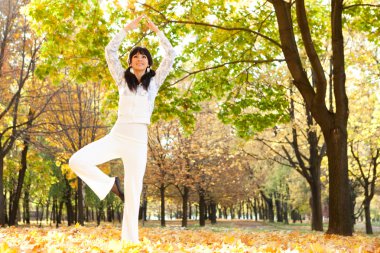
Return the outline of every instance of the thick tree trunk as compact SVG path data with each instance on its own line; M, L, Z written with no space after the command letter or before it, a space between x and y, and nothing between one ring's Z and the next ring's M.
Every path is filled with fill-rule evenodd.
M315 120L321 128L327 145L327 152L329 168L329 224L328 233L343 235L352 235L352 216L350 206L349 184L348 177L347 140L348 101L345 89L345 66L342 24L343 0L331 0L331 36L334 92L336 108L336 112L334 113L327 110L325 99L326 93L326 81L321 63L315 50L313 42L311 38L304 2L302 0L296 1L297 12L297 19L308 58L314 71L316 72L316 92L309 81L308 77L303 67L294 34L291 9L292 3L280 0L270 0L275 9L279 30L281 42L281 47L287 63L288 68L294 80L294 83L302 95Z
M311 191L311 202L310 200L312 215L311 226L312 230L321 231L323 231L322 209L321 198L321 191L320 178L319 176L317 177L313 177L313 181L309 183Z
M366 199L364 202L365 221L366 227L366 233L369 234L373 234L372 226L371 222L370 205L370 200Z
M160 189L161 206L160 215L161 226L164 227L166 226L165 215L165 188L164 184L161 184Z
M189 187L185 186L184 185L184 189L182 199L182 227L187 227L188 216L187 214L188 208L187 203L188 205L189 193Z
M324 134L327 146L327 153L329 165L329 227L327 233L352 236L352 223L351 202L350 189L348 177L347 138L347 132L341 128L334 128L329 132L324 132Z

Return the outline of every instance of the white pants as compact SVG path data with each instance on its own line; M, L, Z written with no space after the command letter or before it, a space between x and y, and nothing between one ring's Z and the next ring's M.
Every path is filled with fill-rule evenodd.
M93 190L100 200L103 200L110 191L115 181L115 177L110 177L104 173L96 166L113 159L121 158L124 165L124 191L125 197L122 226L122 240L133 242L138 242L138 218L140 199L142 189L143 177L145 172L147 157L147 124L142 124L120 123L118 120L109 134L98 140L85 146L74 154L69 161L69 165L74 172Z

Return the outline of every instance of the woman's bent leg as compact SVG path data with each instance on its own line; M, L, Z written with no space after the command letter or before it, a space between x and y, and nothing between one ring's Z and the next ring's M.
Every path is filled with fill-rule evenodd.
M115 140L111 136L107 135L106 136L96 141L85 146L72 155L69 161L69 165L76 174L79 177L93 190L100 200L104 199L111 189L114 183L115 179L114 177L110 177L101 171L96 165L101 164L110 160L121 157L115 151Z

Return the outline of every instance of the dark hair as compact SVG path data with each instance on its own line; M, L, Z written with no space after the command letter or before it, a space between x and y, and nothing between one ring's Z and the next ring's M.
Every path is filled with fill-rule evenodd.
M139 83L134 73L131 73L131 67L128 67L125 72L124 76L130 90L132 91L136 91ZM148 60L149 67L153 66L153 60L151 55L149 51L144 47L139 47L139 46L132 49L129 55L128 62L130 64L132 60L132 57L138 53L147 56ZM155 71L151 69L149 70L151 71L145 73L141 78L141 82L144 89L147 90L150 82L150 80L154 75L155 77Z

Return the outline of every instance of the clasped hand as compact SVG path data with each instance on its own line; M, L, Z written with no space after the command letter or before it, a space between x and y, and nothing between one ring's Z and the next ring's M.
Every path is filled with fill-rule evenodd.
M145 15L141 15L132 21L127 25L126 25L125 29L130 30L132 30L138 28L140 22L144 17L147 21L147 24L146 24L148 28L154 32L159 32L159 30L157 26Z

